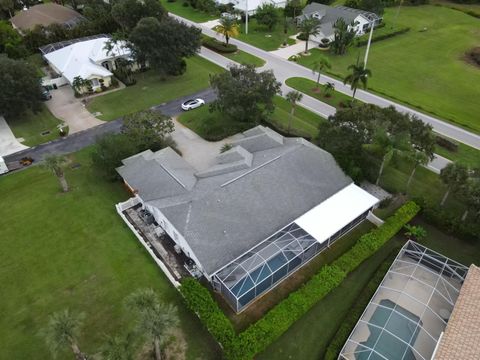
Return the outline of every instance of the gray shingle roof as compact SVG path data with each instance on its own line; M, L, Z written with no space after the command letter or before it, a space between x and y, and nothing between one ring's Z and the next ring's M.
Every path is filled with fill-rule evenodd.
M210 176L198 177L193 188L189 191L181 186L160 167L154 166L142 155L124 160L125 165L117 170L127 182L137 190L148 206L157 207L183 236L190 246L206 272L210 274L259 243L267 237L305 213L352 182L343 172L329 153L302 139L285 138L269 129L259 127L244 134L245 138L235 142L236 147L242 145L242 149L230 150L232 154L236 153L243 156L232 156L233 163L244 162L248 158L250 165L242 168L232 167L231 172L212 172ZM229 158L224 154L219 156L222 162ZM156 153L148 156L157 158ZM243 145L247 146L251 151L246 150ZM229 165L224 162L221 166Z
M358 9L355 9L343 6L332 7L327 5L313 2L305 7L302 12L302 16L297 17L301 20L307 17L310 17L315 14L321 15L321 30L322 34L327 37L331 36L334 32L333 25L339 18L343 18L347 24L349 24L354 21L357 16L361 15L371 21L379 19L379 16L374 13Z

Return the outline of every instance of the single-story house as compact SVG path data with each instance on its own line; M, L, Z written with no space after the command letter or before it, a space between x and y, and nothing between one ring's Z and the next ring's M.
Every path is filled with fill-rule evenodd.
M244 12L248 9L249 15L254 15L258 7L264 4L272 4L281 8L286 6L287 0L216 0L217 4L221 4L225 5L232 4L235 9Z
M23 10L19 12L10 20L14 28L21 33L23 33L28 30L32 30L37 25L47 26L53 24L60 24L68 28L72 28L85 19L82 15L70 8L53 3L49 3L45 4L39 4Z
M373 26L375 26L381 23L382 19L375 13L343 6L335 6L335 7L313 2L306 6L303 10L301 15L296 18L297 22L303 21L303 19L312 17L320 20L321 28L320 34L311 39L316 42L320 42L322 38L334 39L334 25L337 20L341 18L349 25L349 29L353 28L357 36L365 34ZM355 24L353 26L349 24Z
M404 359L431 360L480 359L480 271L474 264L469 268L413 241L408 241L400 251L342 349L339 356L339 360L374 359L400 360Z
M73 86L75 78L79 77L84 80L90 80L93 91L94 90L101 88L102 82L105 87L109 87L111 83L112 72L118 67L116 62L119 58L131 60L131 52L123 40L113 44L112 50L107 50L107 44L111 39L106 36L96 38L83 40L79 38L77 42L68 41L64 43L54 44L41 48L43 56L50 66L57 74L62 76L69 84ZM133 65L134 69L137 65Z
M146 151L123 160L123 164L117 171L143 208L152 214L157 224L195 265L216 291L222 295L236 312L240 312L260 296L274 287L364 220L379 200L353 183L337 164L331 154L301 138L287 138L266 127L258 126L236 136L231 149L217 156L215 164L206 170L198 172L170 147L156 152Z

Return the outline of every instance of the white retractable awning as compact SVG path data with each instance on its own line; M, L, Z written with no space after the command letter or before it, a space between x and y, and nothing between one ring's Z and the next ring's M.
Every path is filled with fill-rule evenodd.
M379 200L364 190L352 183L340 191L295 220L295 223L315 238L318 242L322 243L326 241L333 235L359 216L379 202Z

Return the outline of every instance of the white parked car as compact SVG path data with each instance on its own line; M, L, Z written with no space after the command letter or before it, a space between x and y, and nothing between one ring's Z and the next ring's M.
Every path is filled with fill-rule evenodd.
M191 99L184 102L181 106L184 111L188 111L202 106L205 105L205 101L202 99L199 98L195 99Z

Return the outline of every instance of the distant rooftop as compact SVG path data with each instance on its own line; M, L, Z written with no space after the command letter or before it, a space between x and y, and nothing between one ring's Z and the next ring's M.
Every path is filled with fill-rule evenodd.
M212 273L352 183L351 179L346 176L329 153L300 138L286 138L267 128L260 126L243 133L237 140L232 142L233 148L217 157L217 164L202 172L198 172L171 149L164 149L155 153L148 151L124 160L124 165L116 170L132 188L137 191L148 207L157 208L168 218L178 232L183 235L207 273Z
M480 359L480 268L474 265L471 265L464 283L461 290L453 311L434 358L435 360Z
M31 30L38 25L47 26L53 24L61 24L67 27L73 27L77 24L85 19L82 15L70 8L53 3L49 3L45 4L41 4L33 6L26 10L22 10L15 15L11 20L14 27L19 29L22 31Z

